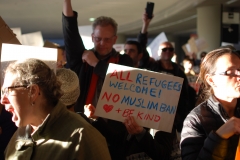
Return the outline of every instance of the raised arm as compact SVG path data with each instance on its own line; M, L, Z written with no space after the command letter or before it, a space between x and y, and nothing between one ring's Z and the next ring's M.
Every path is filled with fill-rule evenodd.
M150 19L147 17L147 13L145 12L142 17L143 25L142 26L141 33L143 34L147 33L147 30L150 23L152 19Z
M146 49L147 41L147 33L148 27L151 21L152 20L147 17L147 13L145 12L142 17L142 22L143 22L141 31L138 36L138 41L141 45L144 50Z
M147 36L148 31L148 28L150 23L152 19L150 19L147 17L147 13L145 12L142 17L142 22L143 22L141 31L140 32L137 37L138 41L140 44L142 48L143 52L143 56L140 63L140 68L150 69L150 71L152 67L152 63L153 63L155 62L151 62L150 59L149 53L148 53L147 48L148 34Z
M73 9L72 10L71 0L64 0L63 5L63 14L68 17L70 17L74 16Z
M64 40L66 53L67 62L70 68L78 74L81 67L83 63L82 59L82 55L85 50L85 48L82 40L79 33L78 29L77 16L78 16L77 12L74 12L72 8L71 1L72 0L64 0L63 3L63 7L62 24Z

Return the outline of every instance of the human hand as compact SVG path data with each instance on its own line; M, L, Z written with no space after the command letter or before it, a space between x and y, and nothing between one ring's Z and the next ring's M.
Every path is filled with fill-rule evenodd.
M93 52L94 51L85 50L82 56L83 63L84 62L86 62L91 66L95 67L99 61Z
M129 116L125 119L124 123L129 134L134 135L139 134L143 131L143 127L138 125L135 120L133 116Z
M143 33L143 34L147 32L148 28L149 25L151 20L152 20L153 17L150 19L148 17L146 12L145 12L142 17L143 25L142 26L141 33ZM155 15L151 15L153 16Z
M148 17L146 12L145 12L142 17L143 24L147 25L148 26L152 19L151 17L151 19L149 18Z
M229 120L216 131L217 134L224 139L227 139L235 134L240 134L240 119L235 117L231 117L233 118L229 118L231 119Z
M87 104L89 105L85 105L84 108L84 113L88 118L97 119L98 117L94 115L95 111L95 107L91 104Z

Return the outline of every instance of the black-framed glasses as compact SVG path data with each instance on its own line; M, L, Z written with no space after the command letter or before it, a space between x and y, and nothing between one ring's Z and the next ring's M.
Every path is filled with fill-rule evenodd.
M94 40L97 42L101 42L102 41L106 43L110 43L115 36L114 34L113 36L109 38L105 38L97 37L93 36Z
M165 52L167 51L172 52L174 51L174 48L170 47L171 48L162 48L162 51Z
M9 89L13 89L22 87L27 88L28 88L28 85L18 85L16 86L12 86L6 87L1 90L1 96L5 96L3 95L8 96L9 94Z
M212 75L219 75L232 76L232 77L236 76L240 76L240 69L229 69L229 70L222 72L215 73Z

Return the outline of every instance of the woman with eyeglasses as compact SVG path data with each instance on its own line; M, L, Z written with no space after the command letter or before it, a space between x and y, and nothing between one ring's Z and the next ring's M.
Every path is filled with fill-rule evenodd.
M68 111L66 107L59 99L62 96L61 85L52 69L49 68L45 63L40 60L34 59L28 59L23 61L17 61L9 65L6 70L4 81L2 88L1 102L7 111L13 114L12 121L17 125L18 129L10 140L5 152L5 159L32 160L37 159L41 160L48 159L67 159L71 160L76 159L97 159L110 159L110 157L105 138L93 127L80 116L75 113Z
M239 139L240 127L240 99L239 101L240 93L240 55L228 48L223 48L214 50L208 53L201 63L199 78L203 83L204 87L201 97L205 100L190 112L185 120L181 136L181 152L183 160L191 160L199 159L210 160L214 159L221 160L221 159L228 160L234 160Z

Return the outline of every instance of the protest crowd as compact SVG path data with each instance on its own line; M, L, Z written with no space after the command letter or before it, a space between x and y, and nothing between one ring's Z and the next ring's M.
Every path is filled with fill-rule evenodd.
M172 62L172 58L175 54L175 49L172 43L167 41L159 44L158 60L153 59L147 50L148 38L148 28L154 16L150 18L145 11L142 16L142 28L137 36L137 40L128 40L124 46L124 54L120 54L112 47L116 43L118 24L112 17L101 16L95 19L92 25L92 40L95 48L88 50L86 49L78 29L78 13L74 10L70 0L63 0L62 23L64 42L65 46L58 49L63 50L64 59L57 61L56 74L43 60L32 58L11 62L4 71L3 84L1 89L0 124L0 159L13 160L55 160L186 160L235 160L237 152L240 130L240 53L231 46L220 47L208 52L202 52L199 59L194 56L185 56L181 63ZM114 69L115 65L122 66L121 70ZM121 120L116 118L121 112ZM100 111L99 106L103 106Z

